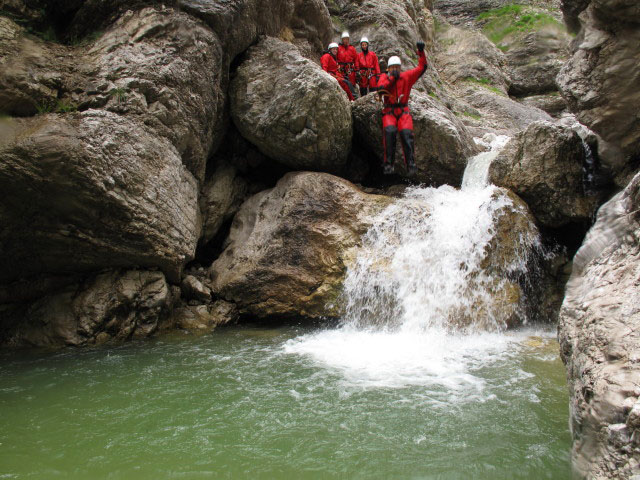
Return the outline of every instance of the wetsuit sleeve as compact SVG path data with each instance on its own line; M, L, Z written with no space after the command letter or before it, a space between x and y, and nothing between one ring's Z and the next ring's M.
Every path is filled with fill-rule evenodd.
M410 87L423 75L427 68L427 61L426 56L424 52L418 52L419 60L418 66L415 68L406 72L405 73L405 77L408 82Z
M321 57L321 65L323 70L328 73L334 76L336 76L331 72L329 70L329 59L327 54L326 54Z
M395 82L395 78L391 77L386 74L382 74L378 83L378 87L382 89L388 90Z

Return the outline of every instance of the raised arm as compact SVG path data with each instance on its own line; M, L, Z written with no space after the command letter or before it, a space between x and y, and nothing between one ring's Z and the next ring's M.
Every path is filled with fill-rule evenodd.
M424 42L420 41L417 43L419 62L417 67L413 69L406 72L406 77L411 86L415 83L426 70L427 68L427 61L426 56L424 52Z

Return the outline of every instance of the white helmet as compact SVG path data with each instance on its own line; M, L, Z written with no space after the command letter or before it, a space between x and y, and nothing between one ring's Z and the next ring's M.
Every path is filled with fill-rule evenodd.
M387 67L392 67L390 66L396 65L400 66L401 64L401 59L397 56L393 56L389 58L387 65Z
M350 36L348 32L346 31L345 30L342 34L341 39L346 38L350 38Z
M367 37L362 37L360 41L360 43L369 43L369 41Z
M333 48L338 48L338 44L334 42L333 42L328 45L328 50L331 50Z

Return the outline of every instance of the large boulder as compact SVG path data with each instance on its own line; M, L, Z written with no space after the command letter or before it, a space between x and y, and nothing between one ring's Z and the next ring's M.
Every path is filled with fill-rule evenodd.
M28 305L21 305L4 311L0 323L0 344L13 347L26 346L52 347L81 346L134 337L146 337L156 332L168 315L175 300L162 272L132 270L121 272L107 272L92 276L79 283L68 286L54 294L43 297Z
M168 9L147 8L134 13L130 11L119 19L87 48L63 46L25 35L24 30L8 19L0 16L1 57L0 62L0 112L24 116L50 111L65 112L90 108L100 108L131 117L153 129L155 135L169 140L181 156L184 163L198 180L203 180L207 158L223 131L224 123L222 118L224 102L225 76L219 73L223 68L221 47L215 35L202 23L183 13Z
M493 87L504 94L508 91L511 81L505 72L506 62L505 56L497 47L478 31L456 27L443 23L438 30L437 37L438 49L436 55L436 60L441 76L449 82L455 84L466 82L476 83Z
M90 110L81 113L49 114L26 119L3 120L0 129L0 188L4 193L0 201L0 243L3 254L0 258L0 284L42 273L67 273L92 271L108 267L156 267L162 269L172 281L178 281L183 265L193 257L200 230L200 220L197 199L197 182L184 166L176 149L165 139L156 137L150 129L111 112Z
M640 91L637 87L640 82L640 17L638 3L633 0L592 0L579 16L581 30L574 43L576 48L572 58L565 65L558 76L557 81L563 94L580 122L586 125L619 151L621 155L600 155L604 164L614 175L624 170L628 163L635 161L640 153L640 118L637 114L640 104ZM580 11L584 6L584 1L564 0L565 11Z
M417 180L439 185L446 184L457 186L461 184L463 174L468 158L476 152L476 146L467 130L457 117L430 96L413 91L410 98L409 105L413 117L415 141L415 158L418 169ZM369 95L354 102L352 109L356 134L363 145L374 154L377 161L381 163L383 158L381 105L376 102L373 95ZM397 140L396 163L401 166L404 160L399 136ZM400 173L404 174L403 170L397 169Z
M321 70L316 64L302 57L296 47L289 43L267 36L248 51L246 59L238 69L230 89L231 115L239 131L266 155L294 169L337 171L343 167L349 154L352 136L352 123L349 101L335 79Z
M600 208L596 222L576 255L560 315L558 335L563 359L566 364L571 398L571 431L574 439L572 454L574 469L581 478L597 478L634 479L640 471L640 342L640 296L638 292L638 279L640 275L640 176L636 176L625 189Z
M575 130L546 122L531 123L527 129L515 135L492 162L489 168L489 179L493 184L509 188L519 195L529 206L541 225L551 227L560 227L567 224L588 222L597 206L599 197L585 195L584 180L585 146Z
M274 188L255 195L245 202L234 219L226 250L211 266L210 271L214 293L237 304L241 313L259 317L305 317L316 318L340 315L340 305L336 303L351 253L370 224L371 216L392 201L389 197L365 194L345 180L327 174L304 172L287 174Z

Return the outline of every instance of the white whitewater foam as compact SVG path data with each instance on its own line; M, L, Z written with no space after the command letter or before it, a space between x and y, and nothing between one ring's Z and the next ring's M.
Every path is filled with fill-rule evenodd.
M485 252L493 238L494 214L512 201L503 195L495 195L496 187L484 185L477 179L459 190L446 186L438 188L411 188L399 199L380 213L365 236L354 264L347 272L344 288L346 314L341 328L302 336L284 343L284 352L309 357L322 366L339 371L350 385L369 387L400 387L408 385L422 385L435 396L449 395L453 398L485 400L491 395L484 392L485 382L475 371L514 353L524 337L500 332L497 323L494 332L454 333L448 320L461 312L474 317L474 309L502 279L492 278L483 268ZM508 141L508 137L485 138L495 154ZM523 253L538 239L523 239ZM517 262L512 269L519 272L526 262Z

